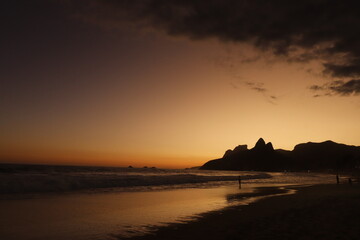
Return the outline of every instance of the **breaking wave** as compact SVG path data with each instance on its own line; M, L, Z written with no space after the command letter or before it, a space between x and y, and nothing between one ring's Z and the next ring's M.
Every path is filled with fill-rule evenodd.
M51 166L29 165L2 165L0 168L0 193L4 194L21 193L58 192L94 189L119 188L128 189L132 187L157 187L164 186L167 188L179 185L187 185L186 187L193 185L207 183L221 183L238 180L239 172L219 171L185 170L176 170L149 168L120 168L98 167ZM241 172L241 176L242 180L259 179L272 178L268 173L249 172Z

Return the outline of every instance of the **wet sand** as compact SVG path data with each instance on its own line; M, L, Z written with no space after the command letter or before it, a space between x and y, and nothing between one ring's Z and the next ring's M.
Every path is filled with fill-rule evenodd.
M253 198L275 192L281 193L285 191L275 187L262 189L265 191L258 191L250 184L245 185L240 191L236 183L227 185L208 188L191 188L167 189L155 191L127 192L116 191L102 192L98 191L92 192L76 192L44 194L14 195L0 197L0 239L13 240L26 240L30 239L43 240L49 239L54 240L70 239L74 240L107 239L113 235L120 234L128 236L143 234L148 232L148 226L163 226L170 222L174 223L186 221L199 214L221 209L238 203L238 197L249 202Z
M343 184L335 185L322 185L285 187L288 189L297 191L295 194L270 197L260 199L252 204L246 205L231 206L220 211L216 211L204 214L197 219L189 222L173 224L157 229L151 234L145 236L133 237L132 240L140 240L185 239L189 240L194 239L218 239L216 240L225 239L299 239L359 239L360 233L360 184L351 185ZM114 239L123 239L123 237L113 235Z

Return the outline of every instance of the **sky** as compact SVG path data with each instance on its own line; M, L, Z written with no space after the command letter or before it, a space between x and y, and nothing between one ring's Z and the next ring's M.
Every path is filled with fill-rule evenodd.
M21 163L87 165L182 168L202 165L208 160L221 157L227 149L246 143L251 149L260 137L272 142L275 148L291 150L298 143L330 141L360 146L360 28L360 18L354 1L306 0L302 1L218 0L207 1L165 0L116 1L112 0L35 0L31 1L8 1L1 3L0 76L0 162Z

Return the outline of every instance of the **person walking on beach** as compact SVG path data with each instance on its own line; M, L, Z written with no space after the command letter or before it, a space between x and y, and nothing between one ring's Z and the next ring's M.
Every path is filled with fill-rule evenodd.
M241 176L239 175L238 179L239 185L239 189L241 189Z
M337 173L336 178L337 184L339 184L339 175Z

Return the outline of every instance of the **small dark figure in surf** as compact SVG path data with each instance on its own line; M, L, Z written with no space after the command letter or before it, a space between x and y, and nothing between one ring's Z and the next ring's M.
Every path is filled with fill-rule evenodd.
M239 175L238 179L239 185L239 189L241 189L241 176Z
M337 173L336 178L337 184L339 184L339 175Z
M352 184L352 179L350 178L349 177L348 181L351 186Z

